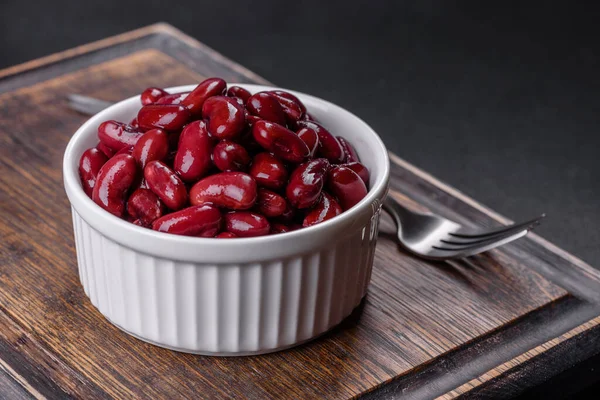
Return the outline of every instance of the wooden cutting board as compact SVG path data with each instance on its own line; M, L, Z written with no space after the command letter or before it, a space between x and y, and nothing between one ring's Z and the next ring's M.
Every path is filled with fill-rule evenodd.
M264 356L236 358L213 358L179 353L156 347L128 336L107 322L88 300L79 284L69 205L62 186L61 158L69 137L87 118L68 109L64 95L77 93L115 101L138 93L148 86L172 86L198 82L209 76L219 76L231 82L266 82L265 80L167 25L159 24L0 71L0 398L97 398L214 398L218 397L340 399L361 395L367 398L409 397L425 398L483 394L510 395L600 351L597 341L600 307L566 293L594 299L595 294L582 284L600 277L594 269L535 235L486 254L450 263L425 262L403 252L386 232L380 234L370 290L362 306L343 325L325 337L291 350ZM510 222L392 154L391 195L410 207L429 209L470 226L489 226Z

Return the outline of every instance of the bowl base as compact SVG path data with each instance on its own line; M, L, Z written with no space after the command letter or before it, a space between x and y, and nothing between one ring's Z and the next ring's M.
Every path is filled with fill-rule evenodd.
M114 322L104 315L105 318L113 325L125 333L147 343L170 350L184 353L200 355L206 356L227 357L250 356L268 354L290 349L294 347L302 345L317 339L327 334L342 324L347 317L327 330L311 338L289 345L269 349L254 351L224 352L214 352L198 350L189 350L189 349L172 346L167 345L150 340L131 332Z

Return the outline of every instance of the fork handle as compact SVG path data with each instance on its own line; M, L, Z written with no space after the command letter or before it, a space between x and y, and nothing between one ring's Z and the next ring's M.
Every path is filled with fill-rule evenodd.
M403 219L406 220L415 214L415 213L402 205L398 202L392 197L388 195L383 202L382 207L394 220L398 227L401 227L401 222Z

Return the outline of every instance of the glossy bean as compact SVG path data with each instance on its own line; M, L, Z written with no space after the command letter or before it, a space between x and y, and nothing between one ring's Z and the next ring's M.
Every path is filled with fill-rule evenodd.
M298 131L298 137L306 144L309 149L310 154L309 155L310 158L313 158L318 150L319 142L318 136L315 130L311 129L302 129Z
M329 162L325 159L314 159L298 166L292 173L288 184L286 188L286 196L292 207L302 209L312 207L318 200L321 193L329 166Z
M79 162L79 174L84 192L91 198L94 186L95 186L98 174L101 168L109 159L103 152L96 148L90 148L83 153Z
M168 154L168 136L165 131L158 129L153 129L146 132L137 142L133 148L132 154L140 166L144 168L147 163L154 160L163 161Z
M206 175L212 166L211 156L212 152L212 142L206 128L204 121L194 121L187 125L182 132L179 141L179 145L173 163L174 169L183 180L187 182L194 182Z
M260 120L261 120L261 118L251 114L246 110L245 113L245 117L246 123L249 127L253 127L254 123Z
M360 161L358 156L354 148L350 142L344 138L340 136L336 137L344 150L345 158L344 162L347 163L358 162Z
M127 202L127 209L128 215L134 219L139 221L143 226L150 227L153 221L161 217L165 211L165 206L155 194L150 189L140 188L132 192Z
M149 87L142 92L140 98L142 105L154 104L161 98L165 96L169 95L169 93L160 88L154 87Z
M133 118L129 123L130 126L137 130L140 130L139 124L137 120L137 116Z
M219 139L233 139L239 136L242 132L246 125L244 112L244 108L237 101L225 96L214 96L206 99L202 108L203 119L207 120L207 128L212 137Z
M359 162L349 162L351 163L342 164L345 166L351 169L358 174L365 184L365 185L368 189L369 186L369 176L370 178L369 170L364 165Z
M127 192L134 182L138 172L138 168L135 160L131 155L125 154L121 154L113 157L104 164L97 175L96 183L93 189L92 196L92 200L107 211L116 216L123 217L125 210L125 203Z
M231 97L235 97L241 99L244 105L251 96L252 94L247 90L241 87L237 86L231 86L227 91L227 96Z
M303 130L312 129L318 134L319 142L318 155L327 158L331 163L336 164L344 162L345 154L341 144L328 130L315 122L309 121L298 121L297 124L300 128L297 132L298 135L302 134Z
M183 105L163 105L151 104L143 106L139 111L137 117L140 128L147 129L160 128L169 131L174 131L182 128L190 119L190 113Z
M95 147L107 156L107 158L111 158L115 154L115 150L112 149L103 143L101 142L99 142Z
M314 225L330 219L342 213L343 212L341 207L338 203L332 196L325 192L323 192L322 195L317 203L314 208L309 211L306 215L303 221L303 227L306 227Z
M163 216L153 222L152 228L158 231L181 235L199 237L213 237L218 233L221 228L222 222L222 217L221 213L216 207L208 205L201 205L197 206L192 206Z
M367 195L367 189L363 181L359 175L351 169L345 166L336 166L329 171L328 180L328 188L330 193L336 197L343 210L346 211L355 205Z
M260 92L251 96L246 103L247 110L252 114L264 120L272 122L281 125L286 125L286 116L279 102L274 96L267 92Z
M215 236L215 238L236 238L238 237L234 234L230 232L222 232Z
M229 171L242 171L247 168L251 160L245 148L241 145L230 141L225 140L220 142L214 147L213 154L213 162L216 167L222 171L226 172Z
M125 154L129 154L131 155L133 151L133 146L127 146L122 148L114 154L116 155Z
M289 226L285 224L276 222L271 224L271 227L270 234L276 234L290 232L291 230Z
M300 100L295 96L290 93L284 91L278 90L268 92L276 98L282 108L288 123L293 123L301 118L306 109Z
M277 219L278 220L285 223L292 223L300 213L300 211L290 206L289 202L286 201L286 208L284 211Z
M234 234L239 237L251 237L267 235L270 231L270 225L266 217L257 213L246 211L233 211L224 215L225 223L225 230Z
M256 207L257 211L269 218L273 217L277 217L283 214L286 210L288 206L286 201L283 197L276 193L267 189L259 188L257 195Z
M162 105L177 105L181 104L184 99L188 96L190 92L188 91L186 92L180 92L166 95L158 99L155 103L155 104Z
M169 168L166 164L160 161L151 161L144 167L144 177L148 186L169 209L174 210L178 210L184 207L187 203L188 197L186 188L184 184L174 171Z
M124 147L134 146L139 139L144 133L129 125L112 120L108 120L99 125L98 130L98 137L101 143L111 149L115 153Z
M258 185L264 187L272 189L278 189L283 187L286 183L288 178L288 174L287 170L282 162L272 155L268 153L259 153L254 158L249 173L256 181Z
M222 172L217 174L206 177L198 182L191 188L190 195L190 200L192 205L197 205L207 203L220 207L235 210L244 210L253 207L256 201L257 193L257 188L256 183L250 175L240 172Z
M201 115L204 102L210 97L224 94L226 90L226 83L223 79L217 78L209 78L202 82L194 89L188 95L181 103L184 106L188 108L192 115L197 116Z
M270 152L286 161L294 163L300 163L306 160L310 153L308 146L293 132L282 126L275 123L260 120L255 123L252 129L253 135L257 143Z
M298 130L303 127L301 122L307 122L305 121L314 122L318 122L316 119L307 112L305 112L301 117L299 120L289 124L291 128L295 131L299 131Z

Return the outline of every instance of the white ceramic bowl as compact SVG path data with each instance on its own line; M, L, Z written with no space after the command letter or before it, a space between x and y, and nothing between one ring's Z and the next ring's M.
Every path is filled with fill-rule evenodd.
M311 227L288 233L254 238L227 239L195 238L162 233L136 226L107 213L84 194L78 174L78 162L84 150L97 144L97 126L108 119L130 121L140 108L139 95L122 101L95 115L78 129L66 148L63 168L65 189L71 204L80 278L85 291L91 301L106 318L121 329L145 341L180 351L211 355L242 355L266 353L294 346L323 334L346 318L364 297L371 275L381 204L387 191L389 176L389 162L386 149L377 134L359 118L336 105L309 95L290 91L301 99L309 111L333 133L347 138L354 144L361 160L370 170L370 192L359 204L333 219ZM275 88L241 84L252 93ZM167 89L172 92L191 90L194 85Z

